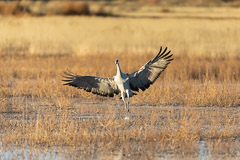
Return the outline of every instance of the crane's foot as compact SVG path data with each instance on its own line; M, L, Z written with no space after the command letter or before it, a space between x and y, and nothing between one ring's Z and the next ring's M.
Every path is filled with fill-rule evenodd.
M127 116L123 119L125 120L129 120L130 119L129 116Z
M129 116L129 109L127 109L127 112L125 117L124 120L129 120L130 119Z

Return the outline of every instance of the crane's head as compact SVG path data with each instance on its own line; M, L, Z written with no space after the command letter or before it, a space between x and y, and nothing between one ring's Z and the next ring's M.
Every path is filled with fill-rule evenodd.
M116 65L119 64L119 60L117 58L115 62Z

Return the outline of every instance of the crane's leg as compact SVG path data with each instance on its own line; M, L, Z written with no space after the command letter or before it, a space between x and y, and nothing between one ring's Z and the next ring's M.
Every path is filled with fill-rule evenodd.
M126 90L126 95L128 99L128 101L126 105L125 106L125 107L127 111L125 119L124 117L125 120L129 120L129 103L130 101L129 98L130 100L129 96L130 98L129 94L129 90Z
M129 109L130 99L130 95L129 90L126 90L127 98L128 98L127 109L127 110L129 114Z
M121 92L121 96L124 103L125 109L127 109L127 104L126 103L125 96L126 96L124 92Z
M129 120L128 112L129 112L128 105L126 103L125 97L126 99L126 93L125 92L121 92L122 99L124 103L126 111L127 110L128 111L126 116L124 119L127 120Z

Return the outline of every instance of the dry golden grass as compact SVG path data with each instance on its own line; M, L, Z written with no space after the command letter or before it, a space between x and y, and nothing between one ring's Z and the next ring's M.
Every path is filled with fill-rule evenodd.
M239 156L239 119L240 87L239 83L240 75L240 62L238 42L238 20L228 20L190 19L127 19L72 17L65 18L61 17L24 18L2 17L0 24L0 85L0 136L2 147L19 146L25 148L30 147L47 147L74 148L74 151L66 149L74 158L91 158L102 157L106 159L121 158L126 159L152 159L158 157L163 157L167 154L173 154L178 157L188 156L196 158L200 149L200 143L205 142L206 147L212 154L236 157ZM63 86L62 77L63 71L69 69L76 74L111 77L117 72L113 61L118 58L123 71L130 73L139 68L158 52L159 45L167 45L174 55L174 60L163 73L153 86L131 99L131 117L130 121L124 121L125 111L121 100L117 97L111 98L99 97L71 87Z
M41 17L23 17L19 18L11 17L2 17L0 24L0 28L2 32L0 32L0 49L2 54L18 54L57 55L76 54L80 55L84 54L113 53L133 53L142 55L147 53L155 54L160 45L167 46L171 49L176 56L196 56L226 58L230 57L235 58L239 58L239 49L238 45L239 37L239 30L240 20L231 19L231 14L239 15L238 12L228 14L228 10L217 10L215 14L220 15L215 17L220 19L212 19L204 18L196 19L185 17L187 18L163 18L158 19L142 18L112 18L90 17L63 17L59 16ZM181 9L175 14L182 14ZM221 13L226 17L221 20ZM191 9L187 14L193 12Z
M123 121L125 111L121 101L117 97L111 99L99 97L74 88L63 86L61 82L63 71L69 68L74 72L84 75L92 75L110 77L115 73L114 59L118 57L124 71L130 72L138 68L154 55L147 54L137 59L134 54L98 54L100 55L64 56L41 56L37 55L27 56L16 55L12 56L2 55L0 62L2 66L0 70L1 90L1 128L5 131L0 134L4 146L14 145L23 147L28 146L64 146L82 148L92 147L86 155L92 158L94 154L105 157L112 156L116 153L126 158L149 157L153 158L165 153L173 152L177 155L185 155L194 156L199 149L199 141L215 139L233 144L233 138L239 138L239 110L233 107L239 105L239 60L230 58L218 59L176 57L156 83L147 90L132 98L130 108L132 116L131 121ZM232 145L230 150L233 156L239 155L237 150L231 151L238 146ZM132 149L136 144L143 149ZM207 109L195 108L192 106L202 106ZM94 153L94 148L104 148L102 149ZM218 154L218 150L214 147L213 153ZM217 142L208 146L217 147ZM157 107L144 108L149 105L153 105ZM121 107L116 107L116 104L121 104ZM80 152L77 156L83 156ZM123 147L124 151L118 150ZM212 110L209 106L213 106Z
M102 54L100 55L70 56L2 56L1 65L4 66L1 70L0 75L2 83L1 84L2 88L0 94L2 97L21 96L26 96L32 98L41 98L50 97L48 98L62 97L97 98L97 96L69 87L63 87L61 82L63 71L69 69L73 72L82 75L92 75L106 77L112 77L116 71L114 64L114 59L119 58L123 71L130 73L141 67L146 62L153 57L153 55L147 54L140 57L136 55L129 54L125 55L121 54ZM202 106L214 106L229 107L239 105L239 96L240 90L239 85L240 71L239 60L231 58L218 59L200 58L195 58L175 57L175 59L169 66L157 82L149 89L145 92L139 92L139 96L132 97L132 104L143 105L179 105ZM64 95L59 95L60 92Z

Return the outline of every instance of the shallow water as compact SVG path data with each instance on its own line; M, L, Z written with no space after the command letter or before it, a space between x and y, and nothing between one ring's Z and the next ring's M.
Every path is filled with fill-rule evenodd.
M90 152L85 150L82 148L60 147L42 148L30 148L32 147L21 148L12 146L4 149L0 147L0 154L1 160L18 159L18 160L25 159L23 160L39 159L50 160L73 159L92 159L96 160L117 159L134 159L139 158L133 154L129 154L127 155L122 152L126 149L122 148L118 150L113 152L109 150L105 150L101 148L92 148ZM201 140L198 142L199 148L199 152L194 155L180 155L168 153L155 154L153 150L150 154L154 155L153 159L162 159L166 160L171 159L197 159L201 160L218 159L236 159L240 158L239 148L236 150L236 145L234 141L230 145L233 146L231 149L236 151L239 153L234 153L234 155L222 153L214 153L211 148L213 143L217 143L218 146L224 145L228 145L230 144L224 143L219 143L212 141ZM146 156L147 158L147 155L142 155L143 157ZM240 146L238 144L237 148ZM139 147L138 145L135 147Z
M226 141L219 139L202 139L193 143L194 147L198 148L189 154L179 153L175 153L174 151L163 148L160 149L153 146L157 146L160 144L149 144L152 146L144 146L133 140L134 148L128 148L131 146L125 146L123 145L112 148L100 148L92 144L92 146L81 147L77 146L73 147L39 147L40 145L36 147L27 147L23 148L11 145L5 146L6 147L0 145L0 159L54 159L96 159L100 160L105 159L149 159L149 157L156 159L182 159L186 158L191 159L199 159L203 160L214 159L231 159L240 158L240 153L239 151L240 143L237 136L235 140ZM200 125L205 132L211 131L212 118L219 120L218 127L219 132L225 128L223 121L229 116L235 115L236 120L231 125L235 130L239 128L239 120L237 119L240 111L240 107L220 108L222 107L196 107L174 106L137 106L132 105L130 109L129 120L131 123L144 119L144 124L150 126L151 117L155 112L155 119L154 126L151 128L158 131L166 129L168 123L166 121L171 120L171 125L175 126L180 125L186 110L191 111L186 113L194 116L196 112L201 115L198 120L204 123ZM124 120L125 114L124 106L119 104L113 105L93 103L75 103L73 108L67 108L68 112L72 119L80 123L84 123L88 121L95 121L99 119L103 120L111 118L116 120L118 122L128 121L128 120ZM14 112L5 112L0 114L0 118L9 121L23 122L21 121L36 123L37 119L49 112L54 112L54 115L62 114L64 108L59 108L59 110L54 110L56 106L40 106L42 107L34 112L26 112L22 113ZM133 123L130 128L133 128L137 126ZM61 122L62 116L56 120ZM171 114L170 119L167 115ZM141 151L144 147L145 151Z
M65 154L54 149L51 150L31 148L22 148L12 147L15 149L5 150L0 149L0 152L1 160L6 160L15 159L22 160L20 159L27 160L35 159L50 160L58 160L63 159L67 159L71 158L66 155L68 154Z

